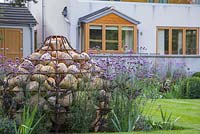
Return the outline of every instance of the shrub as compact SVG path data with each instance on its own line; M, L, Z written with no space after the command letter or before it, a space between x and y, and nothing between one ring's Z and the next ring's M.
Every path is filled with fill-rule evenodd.
M13 121L12 121L7 118L0 117L0 134L15 134L14 128L14 124Z
M197 72L193 74L192 77L199 77L200 79L200 72Z
M179 81L175 81L175 82L171 84L170 89L170 91L168 91L163 94L163 98L172 99L174 99L181 98L181 94L180 90L181 88L182 80L177 80Z
M125 132L129 132L137 130L146 130L149 128L147 123L146 125L146 119L144 115L143 114L144 109L143 109L148 99L145 97L143 97L144 89L143 90L144 83L140 78L139 80L129 77L131 76L126 75L122 74L124 75L117 75L115 79L111 82L112 88L112 92L110 102L110 106L112 110L112 111L109 116L110 122L110 127L111 131Z
M192 77L188 78L183 81L180 89L182 99L183 98L192 98L190 99L196 98L200 98L200 78L196 77Z
M86 133L92 131L93 131L93 129L91 125L95 118L96 108L95 109L96 102L97 90L93 89L95 90L88 91L86 91L90 89L84 89L86 90L78 91L76 92L74 96L72 104L69 109L68 113L66 113L67 121L65 122L66 130L67 133Z

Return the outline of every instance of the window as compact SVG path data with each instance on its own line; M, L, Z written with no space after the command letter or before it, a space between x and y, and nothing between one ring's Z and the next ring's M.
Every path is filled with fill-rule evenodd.
M114 26L106 26L106 50L118 50L118 27Z
M172 32L172 54L183 54L183 30L173 29Z
M131 52L136 53L137 49L136 44L137 36L133 36L135 35L135 31L137 31L136 26L132 25L117 25L99 24L97 25L93 24L89 24L89 38L88 47L85 48L87 48L91 51L95 52L96 51L105 53L109 52L110 53L114 52L115 53Z
M197 30L186 30L186 54L197 54L197 44L196 46L197 38Z
M169 54L169 30L167 29L160 29L162 30L158 30L158 53L163 54Z
M148 0L149 3L168 3L168 0Z
M154 0L148 0L149 3L154 3Z
M168 3L168 0L159 0L159 3Z
M122 29L122 49L123 47L125 51L129 51L134 49L134 44L135 46L134 42L134 38L133 40L134 36L134 28L132 27L127 26L123 26Z
M100 26L90 26L90 38L89 42L90 42L89 48L93 50L94 49L95 50L96 49L100 49L101 51L102 47L102 27Z
M157 31L157 53L162 54L162 55L165 54L182 55L186 55L184 54L191 55L198 54L198 29L196 28L182 28L164 27L159 27Z

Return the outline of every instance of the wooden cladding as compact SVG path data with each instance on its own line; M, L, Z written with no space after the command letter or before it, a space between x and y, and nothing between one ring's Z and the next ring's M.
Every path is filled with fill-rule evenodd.
M83 35L84 33L84 38L82 38L82 47L84 51L88 52L89 50L93 52L94 53L122 53L126 52L137 53L137 24L134 23L127 20L120 16L113 13L110 13L95 20L88 23L82 25Z
M110 14L109 14L93 21L90 23L95 24L110 24L119 25L123 24L132 25L132 23L116 15L112 13Z
M23 40L22 35L22 29L8 28L0 28L0 38L1 36L0 45L0 54L5 55L7 58L15 60L17 58L22 58L23 54L23 43L22 38Z

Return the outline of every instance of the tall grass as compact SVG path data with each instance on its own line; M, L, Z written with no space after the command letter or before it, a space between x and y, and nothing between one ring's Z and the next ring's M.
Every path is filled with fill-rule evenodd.
M34 120L37 112L37 108L36 105L31 113L30 108L31 107L24 107L22 117L22 122L19 126L18 128L16 124L15 125L15 133L18 134L32 134L36 127L40 122L43 119L44 115L37 120L35 124L34 125Z
M167 113L166 111L165 113L160 105L159 107L161 119L160 121L154 121L151 119L148 120L148 122L152 128L152 129L157 130L161 130L159 129L164 130L173 130L177 128L176 126L175 128L175 123L181 118L179 117L178 117L174 119L172 117L172 112L168 114Z

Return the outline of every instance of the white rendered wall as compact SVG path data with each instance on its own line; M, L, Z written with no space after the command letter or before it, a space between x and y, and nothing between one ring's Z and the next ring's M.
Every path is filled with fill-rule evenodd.
M71 5L69 14L70 18L69 18L72 24L70 29L71 41L71 42L75 43L77 39L75 32L77 28L77 24L78 18L88 14L92 12L102 8L106 6L114 6L116 10L117 10L141 22L142 23L138 25L139 33L139 46L144 46L148 49L139 51L141 52L148 53L155 53L156 51L156 26L162 26L185 27L200 27L200 20L199 22L200 14L200 5L196 5L168 4L159 4L145 3L123 2L119 2L99 1L95 1L77 0L73 0L72 2L71 0Z
M117 10L141 22L138 26L139 34L138 39L139 37L139 47L146 47L146 50L141 50L138 52L147 53L156 53L156 27L159 26L187 27L200 27L200 20L199 22L200 14L200 5L168 4L139 3L129 2L115 2L105 1L83 0L44 0L45 6L45 36L60 34L68 37L73 47L79 49L77 33L78 29L78 19L83 16L100 9L107 6L114 6L116 10ZM41 31L42 27L41 18L41 0L36 4L31 4L30 9L33 14L36 18L39 24L36 28L37 28L38 32L38 41L41 42ZM67 23L61 13L65 6L69 7L68 8L68 17L70 21L70 24Z
M68 4L70 0L40 0L35 4L31 2L32 3L29 3L28 7L31 12L36 19L38 23L38 24L35 28L37 31L38 37L37 35L38 46L43 42L42 39L42 26L43 28L42 21L42 1L44 2L44 23L44 34L45 38L51 35L63 35L67 37L69 37L68 30L69 25L65 20L63 14L62 16L62 12L65 6L68 6L69 8L69 4Z

